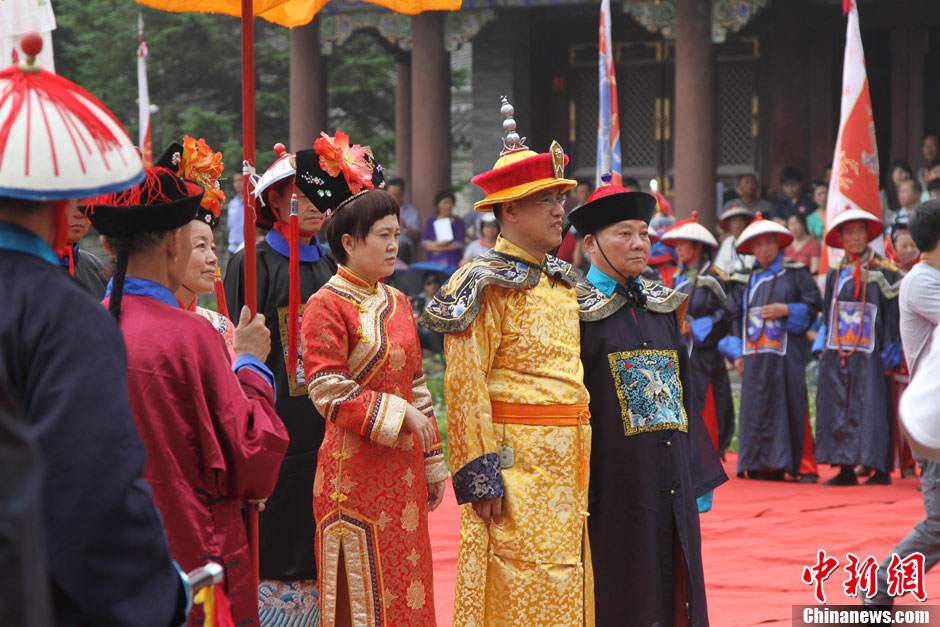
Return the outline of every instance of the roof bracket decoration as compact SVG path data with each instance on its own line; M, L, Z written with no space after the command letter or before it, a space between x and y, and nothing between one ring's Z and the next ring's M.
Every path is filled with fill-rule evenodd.
M712 43L723 43L729 32L738 32L763 8L769 5L770 0L712 0ZM677 15L676 0L627 0L624 4L624 12L632 17L650 32L661 34L665 39L675 39L677 31Z

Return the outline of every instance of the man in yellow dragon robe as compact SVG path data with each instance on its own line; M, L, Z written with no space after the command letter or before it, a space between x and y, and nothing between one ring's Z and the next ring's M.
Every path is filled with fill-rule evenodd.
M561 244L565 192L577 184L563 176L567 158L556 141L548 153L536 154L515 131L512 106L503 98L504 147L493 169L472 179L488 196L474 205L477 211L494 213L503 231L494 248L462 267L427 305L421 323L445 334L447 430L454 489L462 510L454 621L455 627L559 625L567 627L593 625L593 584L586 526L591 430L581 362L578 305L575 289L579 271L547 253Z

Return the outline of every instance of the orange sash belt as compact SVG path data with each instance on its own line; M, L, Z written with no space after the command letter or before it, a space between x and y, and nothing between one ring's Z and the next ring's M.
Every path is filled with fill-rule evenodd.
M584 404L560 405L536 405L491 401L493 421L500 424L509 424L529 426L571 426L578 427L577 433L579 457L579 471L578 484L580 489L585 489L588 469L588 458L581 427L590 426L590 413L588 405Z

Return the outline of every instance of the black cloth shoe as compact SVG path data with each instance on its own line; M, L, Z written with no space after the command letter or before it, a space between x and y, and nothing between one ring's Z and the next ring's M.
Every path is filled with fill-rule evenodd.
M864 482L863 485L891 485L892 481L890 476L888 473L880 471L875 471L873 475Z
M836 476L827 481L825 481L823 485L832 486L847 486L858 485L858 479L851 467L847 467L842 469Z
M800 476L798 480L799 483L808 484L814 484L818 482L818 475L814 473L808 473Z

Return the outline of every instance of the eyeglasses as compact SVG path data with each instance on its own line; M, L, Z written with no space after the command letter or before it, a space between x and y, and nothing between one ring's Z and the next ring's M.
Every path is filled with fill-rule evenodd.
M565 204L566 198L563 194L556 194L544 198L535 202L546 207L551 207L555 205L563 206Z

